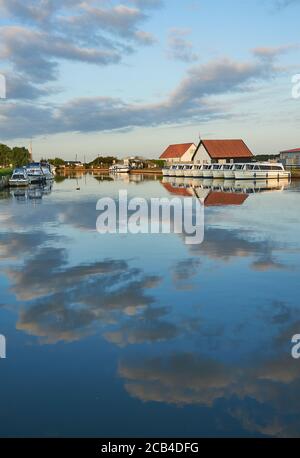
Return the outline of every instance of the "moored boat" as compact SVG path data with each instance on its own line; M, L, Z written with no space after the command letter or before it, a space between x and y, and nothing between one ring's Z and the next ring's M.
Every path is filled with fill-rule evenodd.
M204 164L203 167L203 178L209 179L207 178L213 178L213 175L212 164Z
M29 179L25 168L18 168L14 170L12 176L9 180L9 185L12 186L22 187L23 186L27 186L30 184L30 180Z
M203 176L203 165L199 164L194 164L192 172L193 173L193 177L196 178L202 178Z
M164 166L162 169L163 178L164 177L169 177L170 175L170 167L168 166Z
M131 169L130 166L128 166L121 164L114 164L109 168L109 172L112 173L118 173L116 174L123 173L129 173Z
M212 168L213 178L217 179L224 178L223 164L212 164Z
M46 182L46 178L41 165L40 163L30 163L26 168L27 174L30 181L30 183L34 183L43 184Z
M41 167L44 174L46 180L48 181L52 181L54 178L54 174L53 176L51 165L47 162L41 162Z
M234 180L235 178L235 171L238 171L242 169L244 165L245 164L235 163L233 164L225 164L223 167L224 174L224 178L227 179Z
M179 165L176 164L174 164L170 166L169 171L169 176L171 177L175 177L176 175L177 166Z
M188 178L192 178L193 176L193 169L194 165L192 164L187 164L186 166L185 164L183 171L184 169L184 177Z
M289 179L291 175L290 172L286 171L282 163L245 163L240 170L234 170L235 180L256 180L261 179L265 180L276 179L278 180L283 179Z
M177 177L182 177L184 176L184 172L185 164L178 164L176 168L175 175Z

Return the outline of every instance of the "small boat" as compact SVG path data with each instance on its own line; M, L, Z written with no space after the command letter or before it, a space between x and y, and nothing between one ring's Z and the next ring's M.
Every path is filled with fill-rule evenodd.
M183 172L184 170L184 177L188 178L192 178L193 176L193 169L194 165L192 164L186 164L184 167Z
M178 164L175 172L175 176L178 177L184 177L184 172L185 164Z
M212 166L213 178L217 179L224 178L223 164L212 164Z
M193 176L193 178L202 178L203 176L203 165L199 164L194 164L192 172Z
M203 178L209 179L207 178L213 178L213 174L212 165L214 164L204 164L203 167Z
M233 164L225 164L223 165L224 177L226 179L234 180L235 178L235 171L238 171L242 169L244 165L245 164L235 163Z
M244 179L245 180L252 180L265 179L263 180L276 179L278 180L283 179L289 179L291 176L290 172L286 171L282 163L265 163L245 163L241 169L242 170L234 170L235 179L238 180Z
M14 170L12 176L9 180L9 185L12 186L27 186L30 184L30 180L29 179L25 168L18 168Z
M167 177L170 176L170 167L168 166L164 166L162 169L163 177Z
M129 173L131 169L130 166L128 166L121 164L114 164L109 168L109 172L114 174L125 173Z
M54 176L52 172L51 165L47 162L41 162L41 167L47 181L51 181L54 180Z
M169 170L169 174L168 176L172 177L176 176L177 164L174 164L170 166Z
M26 168L27 174L30 181L30 183L46 184L46 178L41 165L40 163L30 163Z

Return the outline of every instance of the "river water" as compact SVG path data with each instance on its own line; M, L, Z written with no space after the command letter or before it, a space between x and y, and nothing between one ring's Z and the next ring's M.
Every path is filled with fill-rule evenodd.
M140 175L117 177L80 175L57 178L52 188L0 192L0 333L6 338L6 359L0 359L0 437L127 437L131 436L256 437L300 436L300 361L291 357L292 336L300 333L299 274L300 266L300 183L241 185L184 180L164 180ZM102 197L117 198L119 190L127 190L130 197L187 197L196 193L205 206L205 230L203 244L187 245L180 234L99 234L96 230L96 201Z

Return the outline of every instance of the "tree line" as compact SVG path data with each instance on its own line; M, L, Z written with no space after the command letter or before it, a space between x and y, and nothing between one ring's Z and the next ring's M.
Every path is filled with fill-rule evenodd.
M4 144L0 144L0 168L10 168L21 167L27 165L30 161L30 155L29 150L24 147L15 147L11 148Z
M119 160L115 157L111 156L106 156L104 157L100 156L98 157L92 161L85 164L83 164L87 167L91 167L92 166L96 167L101 166L109 166L118 161ZM53 159L48 159L48 162L57 167L65 165L69 161L64 161L64 160L58 157L57 157Z

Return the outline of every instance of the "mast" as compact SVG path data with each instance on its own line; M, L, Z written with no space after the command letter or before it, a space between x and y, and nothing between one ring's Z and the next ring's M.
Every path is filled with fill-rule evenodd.
M33 151L32 142L32 138L30 141L29 151L30 157L30 162L33 162Z

